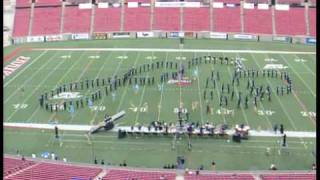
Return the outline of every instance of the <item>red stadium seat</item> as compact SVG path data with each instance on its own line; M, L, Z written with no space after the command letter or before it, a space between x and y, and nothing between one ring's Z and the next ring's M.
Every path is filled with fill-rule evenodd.
M213 17L214 31L219 32L240 32L240 9L239 7L235 7L233 8L225 8L213 9Z
M120 17L121 9L119 8L96 8L95 11L94 30L94 32L103 32L116 31L120 31Z
M309 19L310 31L310 35L314 37L316 37L316 8L310 8L309 11Z
M13 33L13 37L26 36L28 35L29 26L30 16L30 10L29 8L27 9L16 9L15 12L14 24Z
M283 11L275 10L275 15L276 33L279 35L306 35L306 26L304 12L304 8L290 8L290 10L288 11Z
M186 8L184 9L183 24L183 30L186 31L208 31L210 30L209 26L209 8Z
M149 31L150 29L150 8L142 8L144 7L136 8L127 8L126 6L124 14L124 30L127 31Z
M66 33L89 33L90 29L91 11L91 9L80 9L77 7L72 6L68 6L65 8L64 19L64 27L63 32Z
M249 10L244 10L244 32L248 33L267 34L272 34L272 21L271 10L265 10L251 9Z
M142 171L124 170L116 170L112 169L114 170L110 170L107 174L103 179L104 180L116 180L114 179L121 180L129 179L148 180L159 180L161 176L165 177L166 179L167 180L174 180L176 176L176 173L172 172L153 171Z
M42 35L59 34L60 32L61 12L61 8L59 7L47 7L43 8L35 8L34 10L34 14L32 28L32 35Z
M154 11L154 25L153 30L157 30L178 31L180 30L180 9L178 8L155 8Z

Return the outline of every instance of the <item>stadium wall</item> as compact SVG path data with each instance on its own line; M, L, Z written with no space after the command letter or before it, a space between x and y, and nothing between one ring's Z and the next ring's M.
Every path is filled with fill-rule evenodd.
M235 40L242 41L271 42L292 43L297 44L316 45L316 39L311 37L303 36L281 36L265 35L261 35L244 33L233 33L211 32L179 32L175 31L171 32L157 31L150 31L148 32L116 32L104 33L102 32L90 34L86 33L73 33L60 34L41 36L35 36L19 37L13 38L13 43L16 44L28 43L39 42L67 41L72 40L82 40L99 39L101 40L125 38L127 39L146 38L174 38L197 39L214 39Z

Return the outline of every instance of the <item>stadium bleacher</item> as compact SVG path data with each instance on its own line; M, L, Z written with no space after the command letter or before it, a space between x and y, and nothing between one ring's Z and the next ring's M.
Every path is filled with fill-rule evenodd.
M149 31L150 29L150 8L138 7L140 8L127 8L126 6L124 13L124 30L127 31Z
M30 7L31 5L31 0L16 0L16 7Z
M28 31L30 18L30 8L25 8L27 9L16 9L15 14L14 21L13 32L13 36L16 37L26 36L28 35Z
M309 11L309 18L310 34L311 36L316 37L316 8L310 8Z
M185 180L254 180L254 177L252 175L248 174L221 174L214 173L210 174L202 174L198 175L194 174L187 174L184 176Z
M8 158L4 157L3 162L3 177L7 176L21 170L26 168L27 167L32 165L36 163L32 161L25 161L18 159Z
M315 180L316 178L316 174L310 173L290 173L286 174L262 174L261 177L262 180Z
M121 180L130 179L136 179L140 180L144 179L149 180L159 180L161 176L165 178L165 180L174 180L176 176L176 173L174 172L169 172L157 171L159 172L153 171L139 171L125 170L121 170L111 169L103 179L104 180L113 180L117 179Z
M183 20L184 24L183 25L183 30L186 31L208 31L210 30L209 26L209 8L186 8L185 10L184 8Z
M180 9L178 8L155 8L154 11L154 25L153 30L162 30L175 31L179 31L180 29Z
M214 31L221 32L240 32L240 9L239 7L236 7L232 8L228 8L214 9L213 14L213 26Z
M94 32L100 32L119 31L120 29L120 17L121 9L119 8L96 8L95 12L94 27Z
M275 16L276 32L278 35L305 35L306 33L306 28L304 12L304 8L290 8L290 10L288 11L280 11L276 10L275 12Z
M35 6L51 6L60 5L63 3L59 0L36 0L35 2Z
M244 32L248 33L267 34L272 34L272 16L270 8L269 10L250 9L251 10L244 10Z
M61 8L59 7L46 7L44 8L35 8L34 11L34 15L33 22L32 31L31 35L42 35L59 34L60 29L61 13Z
M91 9L80 9L77 7L72 6L68 6L65 8L64 19L64 25L63 32L66 33L88 33L90 30L90 25Z
M6 180L25 180L29 179L36 180L45 180L52 179L56 180L77 179L87 179L96 177L102 170L101 168L85 167L69 165L38 162L39 163L34 163L32 167L23 169L19 172L10 176L3 178Z

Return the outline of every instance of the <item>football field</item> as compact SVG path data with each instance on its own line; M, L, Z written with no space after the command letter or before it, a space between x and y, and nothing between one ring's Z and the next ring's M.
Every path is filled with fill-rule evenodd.
M4 73L4 123L19 123L95 125L102 121L105 114L112 115L122 110L126 112L125 116L116 122L116 126L147 126L154 121L176 123L179 109L189 113L189 121L201 124L212 123L216 125L225 124L231 129L237 124L246 124L253 130L272 130L274 125L283 124L287 131L312 132L316 131L316 61L315 48L301 45L262 43L195 40L186 40L185 47L181 50L176 40L156 40L144 41L119 40L109 42L93 41L86 45L85 41L41 44L32 44L30 49L21 53L13 59L4 63L4 68L15 61L18 65ZM167 163L174 163L177 156L182 155L186 157L188 167L195 168L203 163L208 170L211 159L217 161L217 169L226 170L236 169L243 170L267 169L271 162L275 162L283 169L308 169L314 160L312 153L315 149L315 138L288 138L289 155L284 155L278 152L281 138L263 137L252 137L240 144L218 139L192 139L192 151L187 150L186 139L178 140L177 149L171 150L171 137L143 137L118 140L114 132L102 132L89 138L82 132L63 131L60 142L55 141L53 132L46 130L32 130L5 128L4 153L15 153L17 148L27 154L55 151L58 155L67 157L72 161L91 162L94 156L116 165L126 159L129 165L160 168ZM122 83L115 89L110 90L107 82L108 78L121 77L132 67L142 70L133 77L137 78L137 86L135 81ZM254 81L256 87L271 88L271 99L266 95L257 99L256 105L248 87ZM184 67L184 78L190 82L182 86L170 82L171 74L178 71L179 67ZM232 86L236 56L242 64L244 70L250 70L250 75L243 74ZM40 106L39 98L47 92L49 98L48 103L55 106L52 111ZM287 92L287 83L281 77L285 71L292 81L292 92ZM51 96L51 92L66 86L65 96ZM161 81L162 73L169 73L169 80ZM273 155L265 156L266 147L272 148ZM220 105L220 96L229 100ZM91 101L92 96L99 92L100 96ZM68 108L63 111L63 102L67 102ZM198 59L197 63L188 65L194 58ZM216 62L209 60L209 56L217 58ZM139 82L146 77L145 86ZM244 102L246 95L248 97L247 108ZM251 70L260 74L251 76ZM78 85L71 90L70 83ZM84 106L80 105L80 99L84 100ZM239 95L243 100L238 105ZM86 98L90 99L90 106L86 102ZM72 109L68 104L73 101ZM220 57L229 61L220 61ZM19 55L22 60L16 60ZM107 83L102 84L103 78ZM85 86L89 82L89 89Z

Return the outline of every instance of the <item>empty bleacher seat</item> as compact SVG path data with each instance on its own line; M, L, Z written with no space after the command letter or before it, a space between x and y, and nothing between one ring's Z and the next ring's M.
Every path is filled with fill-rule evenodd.
M180 29L180 9L178 8L155 8L154 11L154 25L153 30L162 30L175 31L179 31Z
M306 28L304 12L304 8L290 8L290 10L288 11L283 11L275 10L275 21L276 33L279 35L305 35L306 33Z
M127 31L149 31L150 29L150 8L145 8L141 7L137 8L127 8L126 6L124 13L124 30Z
M95 12L94 27L94 31L97 32L103 32L116 31L120 31L120 17L121 9L119 8L96 8Z
M248 33L267 34L272 34L272 21L271 10L265 10L252 9L248 10L244 10L244 17L243 15L244 21L244 32Z
M239 7L236 7L232 8L224 8L214 9L213 12L213 17L214 31L219 32L240 32L240 9Z
M248 174L222 174L224 173L218 174L203 174L201 173L200 175L192 174L188 174L184 176L184 179L187 180L254 180L254 177L252 175Z
M59 7L47 7L45 8L35 8L34 11L33 23L32 30L32 35L42 35L55 34L59 34L60 30L61 12L61 8Z
M36 6L51 6L54 5L52 6L57 5L61 5L62 4L60 0L36 0L35 3Z
M3 162L3 177L7 176L8 175L12 174L27 167L32 165L35 164L34 162L25 160L25 161L19 159L9 158L4 157Z
M68 33L89 33L90 29L90 23L91 13L91 9L80 9L77 7L72 6L68 6L65 8L64 19L64 28L63 32Z
M183 25L183 30L186 31L208 31L210 30L209 25L209 8L186 8L184 9L183 20L184 24Z
M316 37L316 8L310 8L309 11L309 20L310 34L311 36Z
M17 37L26 36L28 35L29 26L30 16L30 8L25 8L27 9L16 9L15 11L14 24L13 33L13 37Z
M60 164L44 163L39 163L32 167L14 175L9 177L10 178L5 178L5 180L25 180L29 179L36 180L60 180L81 179L87 179L92 178L92 179L99 174L102 170L103 169L98 168L88 167L84 167L69 165Z
M311 173L289 173L287 174L265 174L261 175L261 179L264 180L314 180L316 179L316 175Z
M31 0L16 0L16 7L30 7L31 5Z
M159 180L162 175L166 180L174 180L176 176L177 175L173 172L154 171L142 171L124 170L116 170L112 169L114 170L110 170L107 174L103 179L104 180L116 180L114 179L121 180L129 179L148 180Z

